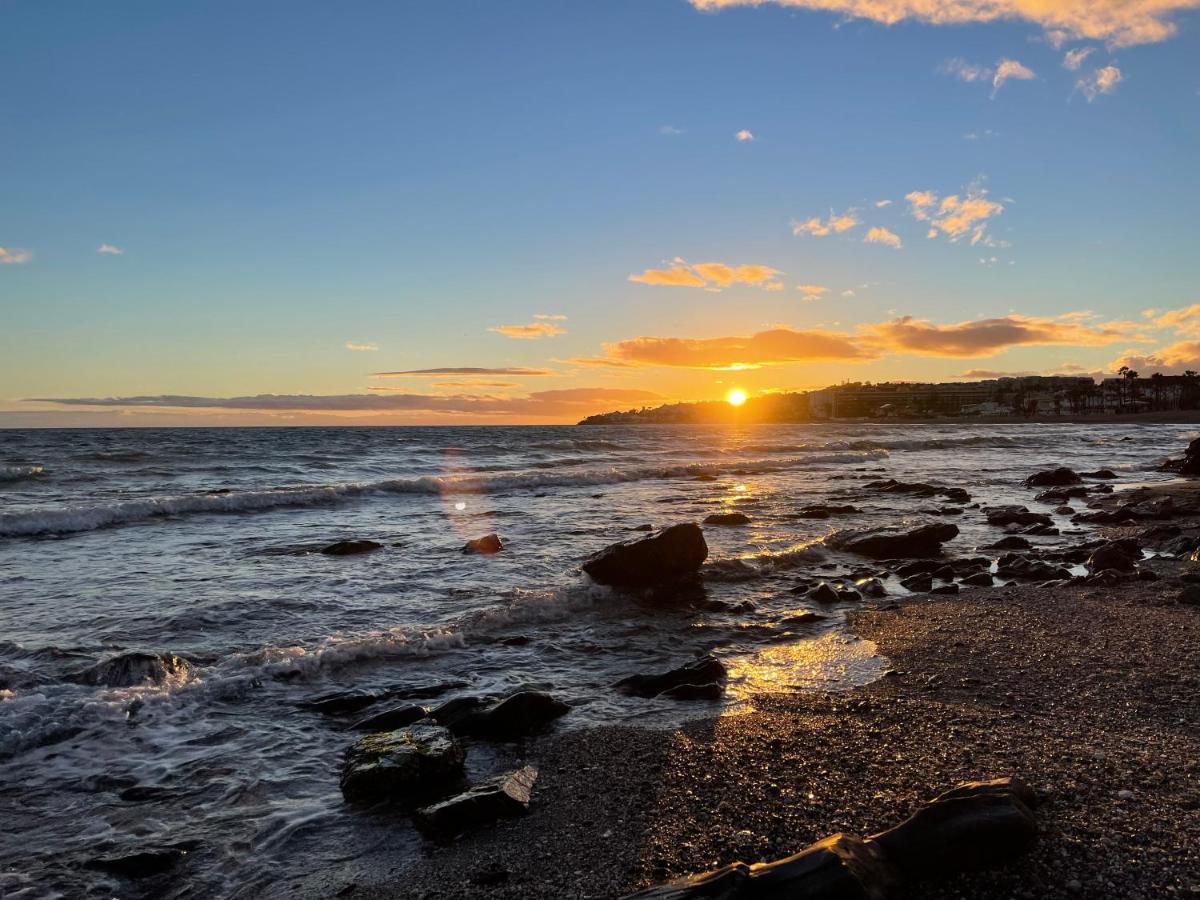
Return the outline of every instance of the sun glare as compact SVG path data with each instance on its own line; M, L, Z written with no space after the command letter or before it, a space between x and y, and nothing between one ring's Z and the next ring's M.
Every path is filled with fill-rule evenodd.
M745 391L741 389L731 389L726 396L726 401L733 406L739 407L745 403L747 399L747 395Z

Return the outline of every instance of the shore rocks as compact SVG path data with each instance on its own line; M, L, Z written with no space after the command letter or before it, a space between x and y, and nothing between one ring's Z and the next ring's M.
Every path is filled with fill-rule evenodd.
M1023 526L1052 526L1053 521L1050 516L1029 511L1026 507L1011 505L985 509L986 520L989 525L1002 527L1012 525Z
M469 540L463 548L463 552L469 554L474 554L489 555L497 553L503 550L503 545L499 537L494 533L492 533L477 539Z
M1078 473L1082 478L1099 479L1101 480L1114 479L1118 477L1112 470L1106 469L1102 469L1092 472L1084 472Z
M129 879L140 879L163 874L171 870L185 859L191 847L187 845L177 845L164 847L155 847L124 855L98 857L88 861L84 864L87 868Z
M961 584L969 586L984 587L989 587L993 585L994 581L993 576L988 572L978 572L961 579Z
M687 664L665 672L656 674L637 674L618 681L615 686L621 693L647 698L659 696L681 686L687 685L691 686L720 685L727 676L726 667L715 657L708 655ZM677 695L676 699L684 699Z
M868 483L865 488L886 493L901 493L924 497L942 496L951 502L964 503L970 502L970 494L963 488L948 488L922 483L907 483L898 481L894 479L887 479Z
M829 541L830 545L838 549L878 559L933 557L941 553L943 544L959 534L958 526L948 523L926 524L908 531L896 531L889 529L877 529L862 531L845 531L832 536Z
M705 517L702 523L708 525L729 526L738 526L748 524L751 520L749 516L745 514L737 512L730 513L719 513L711 514Z
M341 540L323 547L318 551L322 554L332 556L347 556L363 554L382 548L383 544L370 540Z
M901 586L910 591L916 593L923 593L933 591L933 576L927 573L916 574L901 581Z
M115 687L129 687L148 682L160 685L172 676L185 676L192 668L186 660L171 653L156 654L136 651L121 654L103 661L77 675L75 680L85 685Z
M629 540L611 545L591 556L582 565L583 571L599 584L623 587L638 587L659 585L694 578L709 553L701 527L693 522L671 526L644 538Z
M1111 542L1095 550L1087 560L1087 567L1094 572L1105 570L1114 570L1127 572L1137 570L1137 558L1126 544Z
M414 821L423 831L439 838L448 838L470 829L493 823L502 818L512 818L525 814L530 804L532 789L538 775L537 768L526 766L518 770L497 777L474 786L465 792L417 810L414 814Z
M428 710L422 706L410 704L406 704L385 710L366 717L354 723L351 727L356 730L377 731L389 731L405 727L416 723L428 715Z
M1055 469L1042 471L1034 474L1025 479L1024 484L1028 487L1057 487L1080 484L1082 480L1079 474L1066 467L1060 467Z
M347 749L341 773L340 785L344 798L350 803L367 804L394 802L409 804L442 792L462 777L465 752L450 730L439 725L417 724L410 727L365 737Z
M1070 571L1060 566L1056 566L1040 560L1027 557L1012 553L1007 553L1000 557L997 563L997 574L1002 577L1034 581L1045 581L1068 580L1072 577Z
M1178 460L1169 460L1162 466L1163 470L1176 472L1182 475L1191 476L1200 475L1200 437L1190 442L1183 458Z
M803 595L805 599L823 604L840 602L841 598L840 594L833 586L826 582L822 582L806 591Z
M991 550L1026 550L1032 548L1031 544L1026 538L1014 535L1002 538L985 548Z
M454 698L429 711L429 718L457 735L504 741L515 740L531 735L543 729L551 722L570 711L570 706L548 694L536 691L522 691L495 702L473 696Z
M827 519L834 515L858 513L860 509L851 505L818 504L803 507L793 514L796 518L811 519Z
M1037 802L1031 790L1016 778L1003 778L990 781L964 783L932 800L901 825L866 839L838 833L814 844L799 853L774 862L749 865L740 861L711 872L631 894L627 900L697 900L714 897L723 900L885 900L899 895L906 883L1000 865L1029 850L1038 838L1033 810Z

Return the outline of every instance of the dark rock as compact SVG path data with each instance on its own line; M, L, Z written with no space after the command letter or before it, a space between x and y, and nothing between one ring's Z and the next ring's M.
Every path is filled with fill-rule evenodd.
M471 717L465 732L474 736L496 740L515 740L535 733L571 710L569 705L547 694L536 691L523 691L511 695Z
M751 521L750 517L742 513L736 512L730 513L721 513L711 514L705 517L703 524L709 525L732 526L745 525Z
M1126 547L1116 543L1109 543L1095 550L1087 560L1087 567L1094 572L1109 569L1120 571L1134 571L1137 567L1137 561L1128 551Z
M912 592L919 593L928 592L933 589L933 580L931 575L927 574L918 574L901 581L901 586Z
M1076 498L1085 497L1090 493L1091 489L1085 486L1073 486L1075 487L1056 488L1040 493L1035 496L1036 501L1049 504L1052 503L1063 503L1071 499Z
M301 708L329 715L336 715L356 712L374 704L380 699L380 695L372 692L360 691L345 691L325 695L297 704Z
M957 595L960 590L958 584L950 584L940 585L931 589L930 593L936 595Z
M1081 480L1080 476L1071 469L1064 467L1060 467L1055 469L1042 471L1028 477L1024 482L1027 487L1051 487L1073 485L1079 484Z
M838 591L832 586L826 582L822 582L807 591L804 595L805 599L820 603L833 603L838 602L841 598Z
M946 565L941 559L926 559L909 562L899 566L895 567L894 572L901 577L907 577L916 574L931 574Z
M658 674L640 674L627 677L616 683L615 687L623 693L643 697L653 697L679 685L705 685L723 681L727 675L726 667L717 659L710 655L693 661L683 666Z
M383 544L369 540L344 540L327 545L318 551L323 554L333 556L346 556L363 554L382 548Z
M724 684L717 682L711 682L703 685L683 684L667 689L657 696L683 701L703 700L708 701L720 700L724 694Z
M1170 460L1162 466L1163 470L1176 472L1182 475L1194 476L1200 474L1200 437L1190 442L1183 458L1179 460Z
M646 523L640 525L631 527L629 530L633 531L644 532L649 532L653 531L653 527L650 523Z
M503 545L498 535L491 533L480 538L468 541L463 548L463 553L489 555L497 553L503 550Z
M170 797L173 793L168 789L160 786L140 785L134 785L120 792L118 796L122 801L131 803L150 802Z
M1061 515L1073 515L1076 511L1073 507L1064 505L1055 508L1054 513Z
M171 653L157 654L141 652L127 652L103 661L75 676L75 680L85 685L116 687L129 687L148 682L160 684L173 676L186 676L191 668L187 661Z
M418 705L406 704L388 709L366 717L354 723L351 727L356 730L381 731L390 731L411 725L427 717L429 711L424 707Z
M512 818L525 814L530 802L532 789L537 777L537 770L529 765L520 769L474 786L466 792L418 810L414 814L414 821L423 831L442 838L451 837L470 829L490 824L502 818Z
M1101 469L1093 472L1083 472L1079 473L1080 477L1095 479L1114 479L1118 477L1112 470L1106 469Z
M439 724L449 729L456 734L464 734L468 732L474 719L489 705L491 701L477 696L464 696L451 699L430 710L429 717Z
M1191 606L1200 606L1200 585L1194 584L1186 586L1176 597L1176 602L1180 604Z
M953 581L957 574L953 566L947 565L934 571L932 574L935 579L943 581Z
M925 525L906 531L883 529L838 532L829 539L830 545L838 549L879 559L888 558L906 558L938 556L941 552L942 544L956 537L960 531L956 525L947 523Z
M1026 538L1018 536L1007 536L984 548L994 550L1022 550L1029 549L1033 546Z
M963 488L948 488L922 483L906 483L891 479L869 482L865 488L886 493L901 493L924 497L942 496L951 502L966 503L970 502L970 495Z
M987 572L979 572L961 579L961 584L971 586L989 587L993 585L993 576Z
M988 524L1001 527L1010 525L1029 526L1051 526L1053 521L1050 517L1044 514L1032 512L1022 506L1002 506L989 508L985 510L986 519Z
M886 586L879 578L871 576L854 582L855 586L862 595L872 597L881 597L887 594Z
M582 565L583 571L597 583L616 586L633 587L656 585L693 578L709 553L701 527L693 522L671 526L647 537L614 544L589 557Z
M858 591L847 588L840 588L837 592L839 601L844 602L858 602L862 600L862 596Z
M857 507L850 505L840 505L818 504L803 507L794 514L795 518L814 519L827 519L836 514L849 514L859 512Z
M128 855L97 857L84 864L88 868L101 871L126 879L140 879L163 874L173 869L187 856L189 850L181 846L151 848Z
M430 724L417 724L407 728L364 737L347 750L341 773L340 785L344 798L351 803L373 804L384 802L414 803L443 791L462 777L465 752L448 728Z

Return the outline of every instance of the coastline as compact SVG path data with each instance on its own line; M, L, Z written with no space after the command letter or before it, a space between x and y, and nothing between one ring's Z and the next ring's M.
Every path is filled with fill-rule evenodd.
M906 895L915 898L1108 897L1141 898L1200 896L1200 610L1172 602L1199 564L1157 557L1143 562L1158 581L983 588L948 597L921 596L855 614L851 627L891 662L892 674L870 685L839 694L776 694L759 696L752 712L697 720L675 731L616 726L558 733L500 751L513 762L534 764L541 770L529 816L466 835L449 847L428 847L421 861L375 854L366 868L330 870L313 880L279 885L280 895L415 898L617 897L649 884L707 870L738 859L750 862L784 857L837 830L865 834L896 824L924 800L962 780L1016 774L1039 792L1041 840L1032 853L1003 869L922 886ZM1200 534L1200 520L1174 519L1190 535ZM1181 496L1197 489L1187 482L1169 490Z

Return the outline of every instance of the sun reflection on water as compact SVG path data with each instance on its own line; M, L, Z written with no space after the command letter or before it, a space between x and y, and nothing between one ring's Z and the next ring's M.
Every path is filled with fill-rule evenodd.
M747 701L756 694L774 692L839 690L867 684L881 677L888 667L888 661L878 654L876 643L849 635L830 632L815 638L770 648L753 654L732 658L726 661L729 672L727 698L737 701Z

